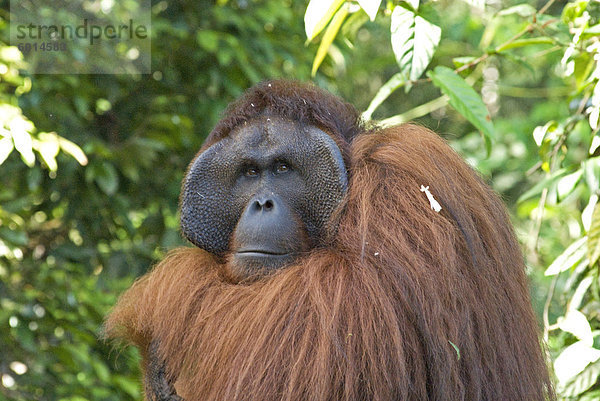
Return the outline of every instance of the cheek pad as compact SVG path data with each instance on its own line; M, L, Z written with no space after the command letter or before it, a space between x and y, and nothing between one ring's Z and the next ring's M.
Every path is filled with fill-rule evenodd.
M192 243L198 247L216 255L223 255L227 252L230 238L240 214L231 193L232 176L235 172L235 161L233 155L227 150L230 140L226 138L211 146L197 157L192 163L183 181L181 203L181 227L183 235Z
M309 140L304 142L300 147L302 148L303 172L306 182L307 193L304 197L304 206L300 209L302 218L311 237L316 239L318 243L325 238L332 214L346 195L348 188L347 172L340 149L330 136L316 127L308 127L306 133Z
M213 145L196 157L192 163L183 182L181 202L181 227L184 236L196 246L211 253L222 256L228 252L230 238L245 205L244 199L235 199L232 189L235 181L237 148L229 137ZM306 194L299 200L292 200L310 236L318 241L324 237L332 213L346 195L348 184L347 175L341 152L336 144L328 134L314 127L308 127L292 145L296 161L306 184Z

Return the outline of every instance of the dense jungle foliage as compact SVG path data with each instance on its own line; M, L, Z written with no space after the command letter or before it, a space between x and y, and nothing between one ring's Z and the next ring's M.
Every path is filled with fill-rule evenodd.
M262 79L280 77L310 80L355 104L367 119L380 120L383 125L413 120L438 132L500 193L509 208L526 258L534 303L561 399L600 400L600 133L600 2L596 0L555 1L483 0L456 1L234 0L152 0L149 9L151 16L151 66L149 74L34 74L35 67L10 40L11 11L7 0L0 6L0 400L141 400L141 385L137 351L100 341L103 319L121 292L171 248L184 244L178 230L178 195L184 170L228 103ZM30 8L40 20L54 13L67 20L77 16L50 4ZM91 14L110 4L135 7L136 1L81 0ZM86 55L74 48L62 60L86 64Z

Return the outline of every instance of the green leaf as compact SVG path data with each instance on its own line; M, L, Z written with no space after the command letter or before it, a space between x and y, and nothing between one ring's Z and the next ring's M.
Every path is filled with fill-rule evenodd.
M374 21L381 3L381 0L357 0L361 8L366 12L369 17L371 21Z
M532 38L515 40L511 42L497 48L496 52L500 53L507 50L517 48L533 45L542 44L554 44L554 42L551 38L547 37L535 37L537 38Z
M196 37L197 43L206 51L210 53L214 53L218 50L219 40L219 36L217 32L209 30L201 30L197 32Z
M413 12L401 6L396 6L392 14L391 21L391 34L392 48L401 72L407 79L416 80L420 77L427 67L439 43L441 36L441 29Z
M3 225L0 229L0 238L16 246L23 246L27 245L28 241L28 237L26 232L18 230L13 230Z
M380 88L370 103L367 109L363 114L363 118L366 120L370 120L373 113L377 108L382 103L396 90L401 87L407 82L403 73L396 73Z
M586 254L586 245L587 237L585 236L574 242L560 255L555 259L545 272L545 276L549 276L558 274L569 269L582 260Z
M457 360L460 360L460 349L452 342L448 340L448 341L450 344L454 349L457 355Z
M526 69L530 72L532 77L535 76L536 70L532 65L527 58L521 57L511 53L498 53L498 56L502 57Z
M345 37L354 38L357 32L369 19L368 15L362 10L358 10L350 15L346 20L341 29L341 34Z
M460 67L464 65L468 64L474 61L477 58L470 56L463 56L459 57L456 57L452 59L453 63L455 66L456 67Z
M498 12L497 16L504 16L516 14L520 16L525 18L531 16L536 13L536 9L532 5L525 3L519 4L505 9Z
M348 4L343 5L334 16L326 30L324 35L319 45L313 64L311 74L314 77L319 67L327 54L328 50L336 36L349 11L349 7Z
M553 172L552 174L541 181L528 190L519 197L517 202L520 203L524 201L540 194L545 188L549 188L555 184L559 179L569 173L569 169L563 168Z
M581 16L586 9L588 4L588 0L582 0L570 2L566 4L562 12L562 18L563 22L567 23L573 22L577 18Z
M102 191L106 194L110 196L115 194L118 187L119 182L117 172L113 165L105 162L100 165L96 166L94 170L94 179Z
M583 33L583 35L591 35L589 36L599 35L600 33L600 24L596 24L586 29Z
M306 10L304 18L305 30L308 42L312 41L327 25L334 15L345 1L346 0L310 0Z
M113 379L116 384L119 387L133 398L137 400L140 396L140 387L137 381L129 379L121 375L116 375Z
M445 94L450 98L449 103L462 115L478 129L484 138L488 155L491 153L491 142L494 135L494 129L489 112L477 92L452 70L443 66L438 66L433 71L429 71L427 75L431 78L434 84Z
M95 374L102 382L107 383L109 382L110 378L110 374L109 370L106 365L102 362L97 360L93 360L92 359L91 364L94 370Z
M576 400L580 401L598 401L600 398L600 390L593 390L582 395Z
M588 251L588 257L590 265L594 265L600 258L600 204L596 204L596 205L592 214L591 224L590 228L588 232L588 241L587 245Z

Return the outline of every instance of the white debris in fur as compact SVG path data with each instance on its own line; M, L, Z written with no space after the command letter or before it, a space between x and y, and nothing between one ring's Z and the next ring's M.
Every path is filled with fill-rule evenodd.
M420 191L425 193L430 203L431 209L432 209L436 212L440 212L442 208L441 206L433 196L429 190L429 186L426 187L422 185L421 184Z

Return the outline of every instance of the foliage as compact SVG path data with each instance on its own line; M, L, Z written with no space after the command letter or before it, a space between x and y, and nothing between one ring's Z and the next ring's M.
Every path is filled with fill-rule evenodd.
M541 316L562 396L586 400L600 397L599 257L600 253L599 161L600 55L600 2L593 0L558 3L451 1L310 0L287 0L174 1L152 0L152 75L32 75L17 49L8 45L8 7L0 8L0 344L0 400L76 400L141 399L136 352L99 341L102 321L117 296L169 249L183 243L178 232L177 202L180 182L186 166L228 102L254 83L272 77L310 78L365 110L363 116L390 125L414 119L451 139L451 144L490 181L510 206L531 272L534 306Z
M530 265L541 266L550 261L544 275L554 277L549 287L543 315L545 339L550 344L559 395L564 398L597 399L600 395L600 287L599 283L600 235L600 136L598 132L600 108L600 3L596 1L578 0L567 3L561 10L549 0L538 9L527 3L506 5L502 8L486 7L484 1L467 1L472 7L471 18L486 27L481 33L477 52L451 52L453 69L449 68L443 49L450 47L452 20L439 18L439 14L447 15L448 5L412 0L386 3L380 14L391 15L390 38L399 69L377 92L363 116L368 119L385 100L402 87L407 92L432 82L445 96L415 106L402 114L384 119L383 124L397 123L436 112L447 103L482 133L488 155L494 150L492 140L503 141L492 125L488 110L498 115L497 120L506 125L497 101L501 85L511 84L513 69L537 72L540 58L547 62L542 73L554 75L552 90L561 92L562 109L555 105L557 112L530 132L537 149L536 162L527 169L527 178L517 205L520 214L529 218L532 225L528 246ZM325 14L313 25L327 28L322 44L333 43L331 27L337 32L343 26L340 20L327 24L330 14ZM543 245L547 240L562 241L566 237L573 241L560 255ZM563 222L566 215L569 228L567 236L550 234L547 230ZM379 8L381 0L364 1L352 11L358 15L375 5ZM555 324L550 324L550 306L556 309ZM334 4L341 9L346 5L336 1L324 1L320 5ZM320 66L323 57L316 56L315 66ZM426 79L421 77L431 62ZM314 12L309 5L307 14ZM354 17L348 12L348 21ZM308 15L305 20L315 20ZM482 97L472 87L478 89Z
M311 55L304 47L302 21L303 3L244 2L216 5L209 2L159 1L152 5L153 62L152 75L31 75L17 48L8 45L8 10L0 9L0 344L0 399L23 400L124 400L142 398L137 353L132 349L123 350L100 340L102 321L120 293L169 249L183 243L178 232L177 204L180 182L186 166L228 102L257 81L276 76L309 77Z

